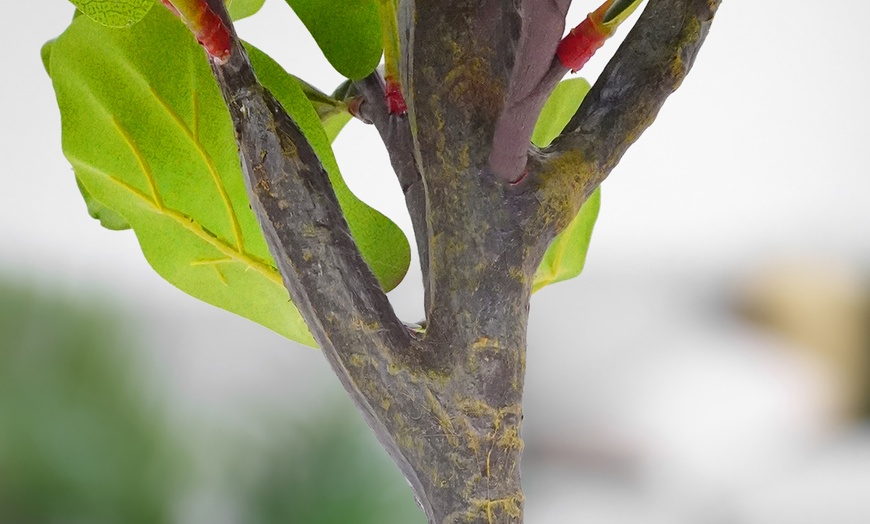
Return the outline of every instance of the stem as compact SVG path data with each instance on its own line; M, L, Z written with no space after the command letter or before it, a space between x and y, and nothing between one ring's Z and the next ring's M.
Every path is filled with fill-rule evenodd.
M521 30L506 102L493 133L491 148L488 160L488 168L501 180L512 183L524 177L531 138L537 119L548 97L566 71L557 67L556 50L565 28L565 19L571 0L523 0L522 9L525 14L521 22Z
M198 41L206 50L213 59L219 62L224 62L229 59L230 49L230 29L209 5L206 0L162 0L163 4L186 24Z
M561 64L573 72L579 71L585 64L604 43L610 37L615 33L616 29L626 18L630 16L641 2L641 0L608 0L591 13L562 40L557 50L557 56Z
M399 36L397 18L396 0L379 0L379 11L381 22L382 39L384 51L385 83L384 95L388 106L389 114L403 115L408 111L402 92L400 80L399 63L400 52L399 47Z

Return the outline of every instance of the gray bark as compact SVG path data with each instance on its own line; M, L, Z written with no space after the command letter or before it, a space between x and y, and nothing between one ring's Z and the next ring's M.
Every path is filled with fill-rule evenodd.
M575 215L582 204L654 118L662 104L688 72L720 1L716 0L653 0L561 136L547 150L535 150L528 141L542 103L565 71L553 58L569 1L507 0L402 0L400 20L403 54L402 79L409 110L407 117L389 116L378 96L380 77L372 76L355 86L366 99L361 110L381 133L406 197L424 266L427 329L422 335L409 330L398 318L355 245L326 174L310 145L277 101L257 81L243 48L235 38L229 62L211 65L232 117L251 202L291 297L339 379L379 439L404 473L430 523L522 523L523 494L520 482L522 402L529 300L534 273L550 241ZM209 0L210 5L231 26L221 1Z

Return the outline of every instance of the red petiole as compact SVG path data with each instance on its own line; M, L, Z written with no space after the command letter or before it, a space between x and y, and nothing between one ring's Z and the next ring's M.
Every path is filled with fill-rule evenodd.
M231 34L229 29L220 17L212 11L205 0L162 0L162 3L184 22L194 35L197 40L211 57L218 63L224 63L229 59L231 52Z
M562 65L574 72L580 70L604 43L615 31L619 24L627 18L636 8L642 0L608 0L584 19L580 24L571 30L569 34L562 39L557 49L556 54Z

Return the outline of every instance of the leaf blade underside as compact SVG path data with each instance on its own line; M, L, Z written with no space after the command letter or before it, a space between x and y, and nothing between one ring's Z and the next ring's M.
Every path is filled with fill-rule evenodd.
M109 30L81 16L50 47L50 69L62 117L63 149L86 193L127 221L134 230L148 262L164 278L182 290L209 303L241 315L305 345L315 344L283 285L248 202L230 120L201 49L184 26L165 9L155 9L138 24L126 30ZM326 167L360 247L385 289L396 286L410 262L410 248L400 229L382 215L357 199L344 185L317 114L291 77L263 70L264 83L282 83L276 94L311 142Z

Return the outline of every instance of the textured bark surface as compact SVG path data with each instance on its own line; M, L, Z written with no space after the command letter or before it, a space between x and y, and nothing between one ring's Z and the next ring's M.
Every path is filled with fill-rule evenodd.
M402 0L400 18L403 87L409 110L407 115L388 115L377 73L353 86L364 98L359 112L380 131L406 198L421 254L426 291L426 330L422 333L407 328L398 318L355 245L322 165L296 125L269 92L260 86L235 35L227 63L211 65L233 119L250 199L288 290L337 376L410 483L430 523L522 523L523 503L519 464L523 446L520 435L528 310L533 275L550 241L573 217L589 195L654 118L661 105L688 72L719 2L715 0L653 0L569 125L549 149L537 151L529 143L530 130L545 99L565 71L554 57L569 1L507 0ZM209 0L210 5L230 25L221 1Z

